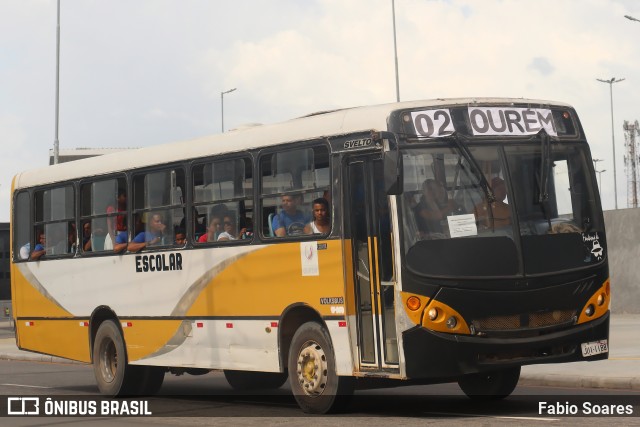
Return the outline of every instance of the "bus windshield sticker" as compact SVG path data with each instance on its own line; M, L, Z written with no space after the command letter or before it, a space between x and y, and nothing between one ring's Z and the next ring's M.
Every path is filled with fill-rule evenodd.
M418 135L424 137L440 137L450 135L455 132L453 123L449 109L438 109L436 110L427 110L412 112L411 117L415 128Z
M585 246L589 252L589 255L585 258L585 262L590 262L592 257L598 261L602 260L604 254L604 250L600 244L600 238L597 232L593 233L582 233L583 243L584 241Z
M302 276L319 276L319 270L317 242L300 242L301 262L301 266Z
M501 135L514 135L516 136L537 134L541 129L545 129L550 136L557 136L557 132L551 110L545 109L512 108L494 107L470 107L468 110L469 119L474 135L478 136Z
M475 215L473 214L466 214L462 215L455 215L447 216L447 219L451 238L463 237L470 236L475 236L478 234L477 229Z

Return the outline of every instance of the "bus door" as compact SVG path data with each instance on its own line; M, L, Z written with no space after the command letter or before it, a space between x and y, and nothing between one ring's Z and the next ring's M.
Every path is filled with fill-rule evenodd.
M345 205L345 230L349 230L351 241L351 253L344 256L351 256L354 288L352 293L355 299L356 313L357 344L360 370L364 371L381 370L398 370L398 350L395 325L393 267L390 217L389 212L388 198L383 189L383 163L380 157L364 156L347 157L344 185Z

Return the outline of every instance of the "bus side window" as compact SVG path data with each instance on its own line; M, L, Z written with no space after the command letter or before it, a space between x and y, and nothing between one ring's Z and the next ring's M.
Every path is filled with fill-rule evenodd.
M31 221L31 204L29 192L23 191L16 196L13 229L14 234L13 239L13 258L15 261L28 260L32 245L30 231L32 226Z
M124 177L114 178L97 181L82 184L80 191L80 211L81 215L80 248L81 252L98 252L113 251L117 246L116 240L127 235L127 220L128 202L126 181ZM120 250L125 249L121 245Z
M242 240L247 241L253 237L253 182L252 178L253 166L249 157L219 160L196 165L193 169L193 191L194 209L197 213L195 217L200 218L202 222L194 222L194 239L196 243L225 243Z
M313 219L312 210L313 200L324 197L329 203L329 216L331 211L330 194L329 187L330 183L329 172L329 154L326 146L318 144L307 148L283 149L276 152L263 155L260 160L261 186L261 208L262 232L264 237L289 237L306 235L304 230L309 228Z
M180 228L184 224L185 214L185 202L184 197L186 193L185 174L182 168L175 167L162 170L153 171L135 176L133 182L133 211L136 222L131 238L136 244L129 243L129 250L137 251L141 249L138 244L144 242L143 249L180 245L175 240L175 230Z
M34 251L38 259L41 255L54 256L73 255L75 251L75 237L72 245L71 240L71 234L76 235L73 229L75 225L75 192L72 185L64 185L35 192L35 214L34 233L40 241L36 242L31 251L31 259L34 259Z

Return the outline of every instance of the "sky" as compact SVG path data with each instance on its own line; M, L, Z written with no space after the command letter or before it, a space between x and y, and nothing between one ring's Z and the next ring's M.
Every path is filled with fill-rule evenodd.
M59 137L60 149L139 147L221 133L221 91L238 88L224 96L224 126L226 130L250 123L273 123L323 110L395 102L396 94L391 0L238 0L231 2L208 0L61 0ZM633 100L640 87L640 23L623 18L626 14L640 19L640 1L630 0L395 0L400 96L402 101L439 98L492 96L521 97L565 102L575 106L582 123L601 174L603 208L614 209L614 165L610 95L612 87L617 180L618 208L628 207L623 122L640 120L640 105ZM11 179L19 171L46 165L55 139L56 0L0 0L0 222L9 221ZM626 79L611 86L595 79Z

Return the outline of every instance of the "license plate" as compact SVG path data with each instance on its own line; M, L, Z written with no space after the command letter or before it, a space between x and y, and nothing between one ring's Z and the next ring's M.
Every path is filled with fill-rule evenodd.
M597 355L603 353L608 353L608 340L601 340L599 341L585 343L581 344L582 354L583 357L587 357Z

